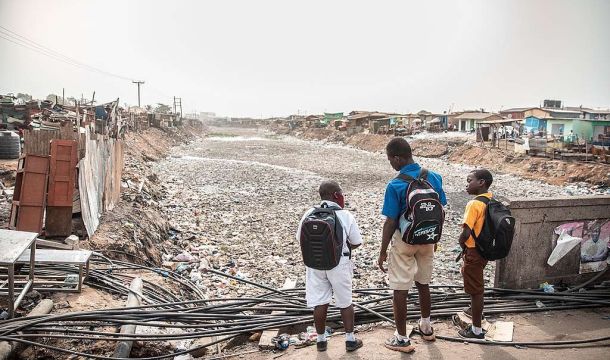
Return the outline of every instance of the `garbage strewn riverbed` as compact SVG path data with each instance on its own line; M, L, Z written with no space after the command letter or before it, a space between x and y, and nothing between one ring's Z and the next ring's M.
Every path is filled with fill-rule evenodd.
M187 273L213 296L237 295L245 293L244 285L221 277L206 280L199 274L208 266L241 277L279 288L287 277L297 279L299 287L304 284L304 269L295 235L298 222L305 210L319 201L317 189L322 179L333 179L341 184L352 212L357 220L364 238L364 246L354 251L355 273L354 286L359 288L386 286L386 277L376 266L381 236L382 217L380 211L386 182L396 175L384 155L336 145L266 134L262 131L240 129L238 136L207 137L174 149L173 155L155 165L154 170L162 181L165 196L159 203L170 216L172 239L184 254L165 254L165 265ZM473 167L449 163L441 159L418 158L420 165L442 174L449 202L446 227L436 256L433 284L461 284L459 265L454 260L459 250L457 243L463 208L470 197L464 192L466 175ZM578 187L567 189L521 178L508 174L495 174L492 192L502 198L529 197L547 197L579 193ZM493 283L493 265L487 267L486 282Z

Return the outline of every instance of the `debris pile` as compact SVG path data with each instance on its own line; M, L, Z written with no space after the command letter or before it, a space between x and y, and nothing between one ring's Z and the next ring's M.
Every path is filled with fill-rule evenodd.
M355 287L386 287L386 277L377 267L382 221L380 210L386 183L395 175L384 155L326 143L299 140L292 137L280 137L253 131L238 137L213 136L176 148L172 156L154 165L153 171L163 182L161 186L165 196L158 203L170 219L170 238L174 250L166 253L164 260L167 267L186 274L211 296L244 295L243 285L236 281L220 277L200 278L201 268L209 267L244 279L264 281L267 285L280 287L287 276L298 280L300 286L304 285L304 270L299 247L295 238L296 229L303 213L320 200L316 190L323 178L333 178L342 185L348 204L347 208L355 215L364 238L364 245L354 252L355 272ZM433 283L459 285L462 279L455 258L460 250L456 240L461 231L462 211L470 197L464 191L466 175L472 167L436 159L419 158L419 162L425 167L443 175L445 191L449 200L446 224L436 257ZM547 197L568 194L565 189L535 181L524 180L509 174L496 174L492 190L501 198L516 197ZM492 282L493 266L488 266L485 277L488 284Z

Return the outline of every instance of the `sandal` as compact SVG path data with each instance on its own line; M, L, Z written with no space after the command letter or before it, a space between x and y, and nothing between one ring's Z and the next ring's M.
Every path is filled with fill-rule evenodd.
M418 326L416 330L421 336L425 341L429 341L431 342L436 340L433 327L431 327L431 333L427 334L422 331L419 323L418 321Z

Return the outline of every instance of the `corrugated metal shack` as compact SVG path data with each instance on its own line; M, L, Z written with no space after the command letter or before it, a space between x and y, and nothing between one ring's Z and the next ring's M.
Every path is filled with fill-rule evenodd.
M77 187L74 191L72 211L62 221L72 222L72 213L80 213L88 236L93 235L99 225L99 219L104 212L112 209L120 199L120 185L123 166L123 136L128 129L139 130L149 127L148 115L144 113L129 113L118 107L118 100L96 106L63 106L52 104L24 122L23 134L24 140L23 156L38 155L47 156L51 155L51 141L58 139L75 141L78 149L78 159L77 172L78 176ZM71 228L71 224L66 224L66 228ZM50 211L47 206L47 218Z

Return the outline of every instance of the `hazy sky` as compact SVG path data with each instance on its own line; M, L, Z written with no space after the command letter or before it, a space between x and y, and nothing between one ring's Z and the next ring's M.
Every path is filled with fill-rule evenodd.
M537 105L545 98L559 99L572 106L610 107L610 1L471 0L427 1L227 1L60 1L0 0L0 25L35 42L88 65L131 79L145 80L142 90L142 104L161 102L171 104L174 95L183 97L184 111L209 111L232 116L263 116L360 110L415 112L423 109L438 112L450 109L481 108L493 110L516 106ZM27 92L39 98L66 89L66 95L90 97L95 89L97 100L107 101L120 97L122 103L137 104L137 88L131 81L84 70L11 43L1 37L9 37L0 28L0 93Z

